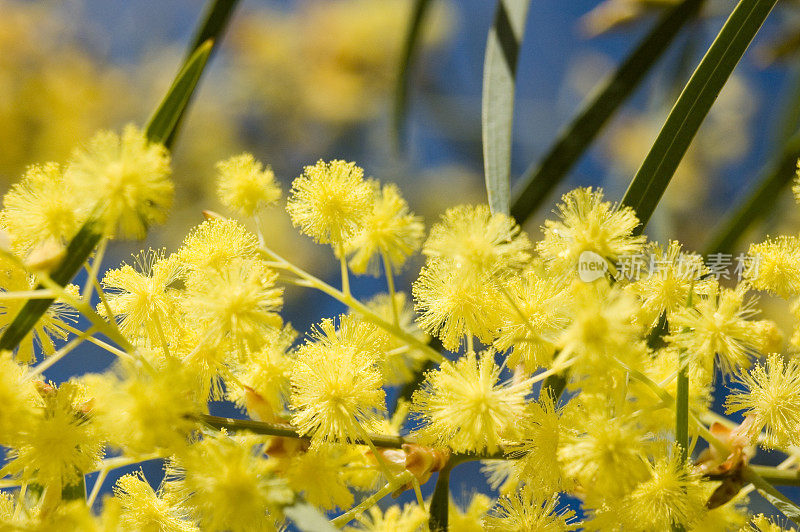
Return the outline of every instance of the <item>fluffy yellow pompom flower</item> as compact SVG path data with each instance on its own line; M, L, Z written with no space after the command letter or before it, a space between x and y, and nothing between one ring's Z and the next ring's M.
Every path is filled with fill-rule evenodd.
M704 277L709 271L703 262L703 258L699 255L682 251L681 243L670 241L666 248L656 247L651 249L650 262L626 289L639 297L641 308L639 312L641 322L648 327L655 326L662 313L666 312L668 318L676 311L686 307L691 290L695 294L704 294L713 289L716 280L712 277Z
M634 322L638 307L634 298L617 287L604 284L576 283L571 291L572 301L572 321L564 331L558 342L564 351L582 356L584 363L594 363L608 356L621 356L622 347L630 346L639 340L639 329Z
M445 361L438 370L428 372L422 388L413 394L413 411L424 424L416 432L420 443L449 448L456 452L479 452L486 450L490 453L496 452L504 439L517 435L517 426L525 411L526 398L530 392L530 383L524 380L513 384L499 383L500 368L494 362L494 350L490 349L482 353L479 359L473 351L453 363Z
M751 244L748 253L750 259L743 276L755 289L767 291L786 299L800 294L800 239L793 236L783 236L756 244Z
M741 371L737 376L737 381L747 389L727 396L726 404L728 413L744 410L750 421L748 425L748 433L753 439L765 429L764 443L766 447L784 449L792 445L800 445L800 363L795 357L785 361L780 354L770 354L765 364L756 364L749 372Z
M372 211L374 196L371 184L364 180L363 169L350 162L336 160L326 163L320 160L313 166L305 166L303 175L297 178L293 182L287 209L295 226L319 243L330 243L337 252L364 227L365 222Z
M342 315L337 331L332 320L323 320L311 340L298 350L291 377L291 405L293 410L292 423L304 434L311 434L315 444L325 440L353 440L372 430L380 420L377 412L385 410L385 395L382 389L383 380L377 366L383 347L380 334L371 325L358 321L355 317Z
M165 258L163 252L150 249L134 257L137 268L124 264L120 268L108 270L103 278L102 283L109 306L117 320L121 331L131 339L145 338L150 345L161 345L166 342L173 328L177 327L180 308L180 292L171 285L180 279L182 268L175 254ZM105 314L106 310L104 304L98 304L99 314Z
M249 153L244 153L220 162L216 165L218 172L217 189L218 195L223 205L243 216L252 216L260 206L272 204L280 198L281 190L275 179L272 169L268 166L266 168Z
M560 271L575 270L580 256L585 250L596 253L607 260L612 271L620 257L634 255L640 251L645 241L645 236L633 236L633 230L638 226L639 221L631 207L620 207L603 200L603 192L589 187L575 189L562 196L562 203L558 205L559 221L547 220L543 228L545 238L537 244L537 249L542 257L552 262L554 268Z
M748 528L742 528L741 532L798 532L794 527L785 527L772 521L767 516L760 514L753 518Z
M254 350L262 346L267 333L282 326L282 320L278 312L282 306L282 288L276 288L277 273L271 270L264 261L257 259L235 259L225 268L219 271L210 271L204 276L192 276L187 283L187 297L186 306L191 323L206 327L210 345L220 345L227 341L244 356L241 346L246 346Z
M560 413L556 409L552 397L545 395L537 403L533 403L528 406L525 418L519 421L523 428L523 434L519 444L513 447L513 453L519 457L512 462L513 468L513 480L541 487L547 490L555 491L562 487L563 481L563 474L558 461L558 452L561 430Z
M451 530L456 530L462 532L484 532L483 522L487 513L492 506L492 500L487 496L481 493L472 494L468 504L462 508L461 506L451 499L448 509L448 525Z
M177 253L179 259L190 273L198 272L202 275L209 270L220 270L226 267L234 258L255 258L257 247L257 238L234 219L212 219L204 222L194 228L184 241L183 245Z
M410 503L402 507L395 505L390 506L383 512L379 506L372 506L365 515L359 517L360 524L344 529L350 532L383 532L387 531L402 532L418 532L427 529L428 513L416 504Z
M508 295L512 302L501 300L505 305L500 329L494 344L501 351L512 348L507 362L508 366L513 368L521 365L528 373L533 373L538 367L550 365L556 348L555 343L560 333L568 323L568 315L569 301L567 289L559 279L541 277L537 272L528 271L510 281L507 289Z
M15 441L8 454L10 460L2 470L6 474L19 475L24 481L33 481L57 490L61 487L76 484L84 474L95 469L102 455L103 445L99 428L87 411L86 398L79 386L71 382L65 382L57 389L43 383L41 393L44 405L26 425L26 430Z
M73 154L65 175L73 191L84 204L96 206L108 236L126 238L144 238L149 226L159 223L163 223L172 204L174 187L170 179L170 154L163 145L150 143L142 131L131 125L125 127L121 136L109 131L100 132L91 139L85 148L77 149Z
M388 260L391 266L398 269L405 263L406 259L418 249L424 236L424 227L419 217L410 212L407 203L402 197L396 185L389 184L376 191L372 212L364 221L364 229L353 238L347 245L348 254L352 253L349 264L353 272L361 274L369 271L377 275L379 271L377 257L381 256Z
M65 180L60 166L54 162L29 167L22 178L3 198L3 209L0 213L0 221L9 233L14 249L21 253L25 253L37 245L47 241L66 242L70 240L77 230L82 220L79 198Z
M36 393L33 383L29 379L25 379L25 368L13 360L13 354L9 351L0 351L0 406L0 445L8 446L13 442L18 434L26 428L34 416Z
M650 474L645 459L653 445L650 441L651 435L642 425L637 415L627 412L629 405L608 399L600 394L591 395L581 394L578 400L571 400L562 411L562 425L565 429L558 451L559 461L567 478L575 479L585 492L588 507L597 506L598 502L621 497L628 493L639 483L647 479Z
M354 497L347 484L348 465L352 463L352 454L348 448L343 446L320 446L297 454L287 459L285 466L285 475L291 488L302 495L307 502L325 510L330 510L336 508L349 508L354 503Z
M275 531L282 518L281 507L292 502L294 497L284 481L274 475L275 462L264 457L262 439L254 436L230 436L224 433L206 436L169 462L167 468L167 492L184 501L192 511L192 517L203 531L216 532L249 532L254 530Z
M530 485L527 485L512 496L502 496L484 521L485 530L500 532L565 532L579 529L579 523L574 522L575 511L565 509L558 511L559 496L555 493L551 494L538 490Z
M189 509L184 506L182 501L168 495L165 497L161 490L157 493L143 477L141 472L125 475L118 480L113 489L114 495L121 505L120 524L124 530L135 530L141 532L160 532L164 531L179 532L199 532L197 525L191 520Z
M268 334L261 349L252 353L234 368L235 379L228 383L228 398L243 408L247 408L252 417L261 421L275 421L282 412L289 394L289 380L293 359L287 352L298 335L289 325L281 329L276 329Z
M700 481L700 476L693 466L683 462L677 449L673 448L669 455L649 463L650 475L649 479L639 484L623 501L621 507L621 515L616 516L624 530L632 529L647 530L669 530L675 527L681 527L687 530L691 528L691 524L705 514L708 497Z
M412 290L415 300L415 309L422 314L417 318L421 328L430 334L438 336L446 349L455 350L466 336L475 336L484 343L491 343L501 325L502 307L498 304L502 299L496 284L488 272L475 272L450 259L435 259L427 263L412 286Z
M187 445L189 438L196 425L191 416L205 412L207 408L196 400L197 378L190 369L180 364L173 358L168 363L154 373L145 371L139 366L122 367L112 374L87 376L85 380L87 387L94 395L93 415L98 425L103 427L112 447L124 449L128 455L144 455L159 450L173 451Z
M745 288L741 285L735 290L717 288L694 303L693 307L686 307L674 313L670 321L670 329L675 332L668 336L669 342L674 346L686 349L691 359L711 374L716 356L721 370L729 373L740 367L749 367L751 355L761 343L761 332L758 323L747 319L758 313L753 307L753 300L745 301Z
M493 274L502 269L519 269L526 265L530 258L530 241L513 219L501 213L492 214L487 205L470 206L464 205L448 209L442 217L441 221L433 226L422 252L429 257L451 259L462 266Z

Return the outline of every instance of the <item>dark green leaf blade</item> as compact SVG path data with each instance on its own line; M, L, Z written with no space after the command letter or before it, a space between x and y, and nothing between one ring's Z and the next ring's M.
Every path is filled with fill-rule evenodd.
M188 105L212 50L215 41L207 40L198 47L180 70L169 91L156 110L146 126L146 135L151 142L174 141L173 133ZM51 273L51 278L64 287L78 272L103 236L95 217L90 217L68 244L64 261ZM0 337L0 349L14 350L29 333L55 300L49 299L33 299L26 302Z
M482 126L484 169L489 206L492 212L509 213L511 150L512 146L512 130L516 71L520 46L524 36L525 26L530 0L499 0L497 6L493 25L489 33L486 47L483 80L482 113Z
M429 12L431 0L414 0L410 18L402 49L395 88L392 121L392 129L397 147L402 145L403 132L408 106L409 78L417 57L425 21Z
M215 0L208 5L202 18L203 22L196 30L189 46L188 46L184 63L188 63L192 54L208 40L212 40L215 42L220 42L229 22L235 8L239 0Z
M760 494L766 498L771 504L796 524L800 524L800 508L792 501L757 473L752 467L745 466L743 472L743 476L745 480L753 484Z
M800 156L800 131L788 140L778 160L773 162L764 170L756 188L740 203L733 210L719 226L714 231L705 250L706 254L723 252L732 253L739 240L747 229L755 222L761 219L775 207L775 200L795 176L797 161Z
M661 18L612 75L608 77L583 106L567 127L560 133L555 143L540 162L534 164L527 170L514 190L511 214L519 223L523 223L532 213L536 211L577 162L611 117L630 96L678 35L681 29L696 17L705 0L684 0L662 16Z
M65 286L77 273L101 239L102 234L100 228L93 218L90 218L80 229L67 246L64 260L51 274L51 278L61 286ZM0 350L14 350L30 332L41 317L53 303L54 299L32 299L27 301L18 314L4 331L0 339Z
M763 23L778 0L740 0L693 74L670 113L655 142L628 188L622 202L635 210L641 222L637 231L641 232L653 213L684 154L719 93Z
M213 48L214 40L208 40L195 50L176 77L166 95L150 119L146 127L146 134L150 142L165 143L171 135L187 108L191 98Z

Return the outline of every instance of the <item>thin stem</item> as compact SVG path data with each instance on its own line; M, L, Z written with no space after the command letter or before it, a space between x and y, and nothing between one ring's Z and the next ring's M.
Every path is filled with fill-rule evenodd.
M243 431L249 431L256 434L260 434L310 440L310 437L303 435L292 425L283 423L274 423L235 419L203 414L196 416L197 420L215 429L225 429L232 432ZM401 449L403 444L416 442L412 439L397 436L369 434L369 439L376 447L397 449ZM353 443L360 445L368 445L361 438L353 440Z
M93 283L97 292L102 305L107 314L108 320L116 323L116 316L109 304L105 294L100 283L97 279L94 279Z
M99 339L89 335L85 340L98 346L119 357L126 358L131 356L130 354L115 347ZM66 324L60 326L69 332L77 335L81 335L85 332Z
M156 329L162 349L166 358L171 358L169 347L161 322L158 312L155 312L152 320L155 325Z
M399 326L399 313L397 305L395 288L393 274L391 264L387 255L384 251L381 251L381 255L383 262L387 282L387 286L391 302L391 306L393 315L393 322L395 326Z
M783 469L779 469L776 467L756 465L749 465L750 469L757 474L763 479L773 485L787 485L800 486L800 471L793 469L789 470Z
M87 277L82 294L82 298L87 301L91 301L92 289L96 280L97 282L97 275L107 247L108 241L107 237L102 237L96 248L95 257L90 266L87 263Z
M358 505L341 515L333 519L331 522L334 526L341 527L352 520L359 514L378 503L382 498L389 494L402 485L414 478L413 474L408 471L404 471L395 480L400 484L395 484L392 482L387 483L384 487L365 499Z
M340 244L338 252L340 261L341 272L341 276L342 292L345 296L349 297L351 296L349 278L347 263L344 247L344 244Z
M94 484L91 492L87 500L87 506L92 507L106 478L110 469L104 468L99 471L98 476Z
M283 268L293 273L305 281L305 286L319 290L344 304L359 313L366 320L380 327L401 340L426 353L431 360L440 363L445 360L443 356L425 343L402 329L402 328L383 319L349 294L345 294L309 273L289 262L273 251L263 246L260 250L268 256L281 263Z
M71 294L51 279L49 275L43 272L35 272L39 282L54 291L60 299L72 306L92 322L98 330L113 340L125 350L132 353L136 351L135 347L122 335L115 323L108 322L95 312L91 305Z
M467 350L470 353L474 353L474 342L472 334L468 334L466 338Z
M688 457L689 426L689 384L688 371L685 362L685 354L682 350L678 357L679 371L677 379L677 388L676 392L677 396L675 405L676 415L676 424L675 441L680 447L680 455L681 463L685 463Z
M789 499L758 473L753 466L745 466L743 470L743 476L745 480L749 482L757 489L765 492L780 500L785 502L793 506L796 506L794 502Z
M662 388L654 381L639 371L632 368L615 357L610 357L611 361L624 370L633 378L646 385L656 395L662 400L667 407L675 407L676 399ZM688 416L698 431L699 435L717 450L725 456L729 454L730 450L726 444L714 436L708 429L693 413L689 412Z
M34 368L27 374L26 379L30 379L41 374L56 363L73 350L85 340L87 336L90 336L94 331L94 327L91 327L69 342L49 357Z
M52 299L56 297L56 295L52 290L46 289L37 289L39 290L17 291L10 292L6 291L0 291L0 300L35 299Z
M18 495L18 499L17 504L14 510L13 519L16 520L19 518L19 513L24 507L24 501L27 489L27 484L28 486L27 480L20 485L20 489Z

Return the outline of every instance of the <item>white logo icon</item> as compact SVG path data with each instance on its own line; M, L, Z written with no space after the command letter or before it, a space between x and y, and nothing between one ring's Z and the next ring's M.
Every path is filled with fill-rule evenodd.
M578 261L578 275L581 280L585 282L592 282L604 276L608 269L608 265L605 259L597 253L588 250L582 252Z

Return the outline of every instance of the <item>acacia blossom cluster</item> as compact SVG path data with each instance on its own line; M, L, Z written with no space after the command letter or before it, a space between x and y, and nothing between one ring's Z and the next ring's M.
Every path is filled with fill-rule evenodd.
M453 530L732 530L768 530L774 524L747 514L745 492L723 496L722 467L734 462L742 466L757 446L793 455L800 444L800 365L781 351L800 348L798 331L785 342L776 323L759 318L754 293L762 290L786 298L800 297L799 245L795 237L778 237L750 247L761 263L733 287L709 274L700 257L673 241L661 245L635 233L639 221L632 209L607 201L600 189L580 188L566 193L537 241L509 217L477 204L449 208L428 232L394 185L371 179L353 162L334 160L306 166L291 186L285 209L296 227L318 243L330 245L341 266L341 287L333 286L273 251L259 217L281 199L274 172L246 153L219 163L219 198L241 220L210 214L174 252L149 249L98 277L107 240L142 236L149 225L164 221L172 198L168 152L131 126L120 135L102 132L66 164L33 165L5 197L0 222L8 236L0 264L0 328L9 329L29 297L57 299L15 351L0 352L0 443L6 450L2 479L17 490L0 492L0 525L13 529L235 531L280 529L300 502L337 514L331 524L353 530L425 531L432 502L423 498L419 485L462 461L479 460L498 498L473 493L449 506ZM346 313L324 319L302 335L281 317L285 284L319 290L349 307ZM42 373L85 340L116 355L116 363L105 373L80 375L60 384L45 382ZM101 239L85 285L61 287L49 277L88 225L100 228ZM690 460L676 443L675 396L681 373L688 375L691 438L704 438L712 448ZM165 460L165 480L154 487L139 472L120 477L97 515L91 510L109 470L154 458ZM658 257L658 270L632 279L615 275L619 257L646 253ZM350 274L383 274L387 291L362 302L350 292ZM246 426L208 416L209 402L223 399L233 401L251 420ZM712 389L721 382L728 389L726 408L745 415L741 426L711 412ZM425 261L408 294L395 289L396 275L419 250ZM585 251L606 262L605 274L588 283L577 274ZM415 503L377 507L382 496L408 489L415 493ZM387 404L387 389L414 386L407 400ZM73 495L94 471L100 472L86 501ZM584 513L581 521L562 501L577 498ZM76 327L78 312L91 322L88 331Z

